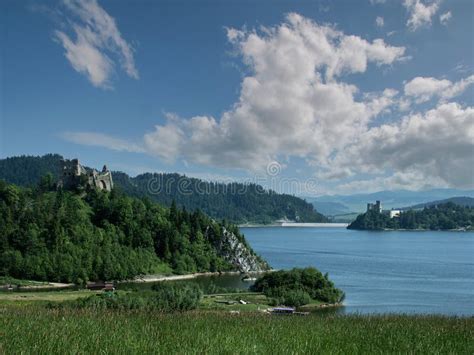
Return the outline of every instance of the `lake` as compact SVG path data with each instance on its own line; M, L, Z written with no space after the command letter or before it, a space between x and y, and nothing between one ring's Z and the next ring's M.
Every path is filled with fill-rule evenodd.
M344 228L317 228L292 226L291 228L281 227L272 227L240 228L250 245L276 269L290 269L294 267L314 266L324 273L328 272L331 280L346 293L344 307L329 311L339 313L431 313L451 315L474 315L474 232L391 231L375 232L348 230ZM221 276L202 276L195 279L175 282L196 282L205 289L211 284L223 287L238 288L248 288L253 282L242 281L240 275L223 275ZM119 288L151 288L154 283L119 284Z
M350 313L433 313L455 315L474 315L474 233L466 232L396 231L373 232L348 230L343 228L303 228L262 227L258 228L240 228L256 252L265 258L273 268L286 269L297 267L314 266L324 273L328 272L335 285L346 292L345 307L339 312Z

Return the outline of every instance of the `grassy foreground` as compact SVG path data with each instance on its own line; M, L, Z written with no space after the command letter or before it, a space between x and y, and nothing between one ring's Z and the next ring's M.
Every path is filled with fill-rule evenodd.
M341 354L364 353L445 353L474 354L474 318L454 318L434 316L326 316L312 315L304 317L290 316L272 316L252 312L233 315L227 312L207 311L197 311L178 314L166 314L139 312L99 311L68 309L48 309L38 304L11 304L5 303L0 305L0 353L111 353L272 353L337 353Z

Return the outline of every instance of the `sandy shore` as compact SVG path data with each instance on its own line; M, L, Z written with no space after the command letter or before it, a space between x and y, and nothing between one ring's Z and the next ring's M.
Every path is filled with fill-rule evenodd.
M192 279L203 276L210 276L233 275L256 275L268 272L271 272L275 270L270 270L262 272L250 272L244 274L238 271L218 272L209 272L197 273L181 275L146 275L130 280L117 281L120 283L136 283L149 282L172 281L181 280ZM48 283L33 285L19 286L12 284L14 290L31 290L54 289L63 289L70 288L77 285L70 283L64 283L50 282ZM0 288L6 289L10 285L0 285Z
M69 283L65 283L49 282L47 283L35 285L23 285L17 286L19 285L12 284L14 290L31 290L52 289L57 289L70 288L75 286L75 284ZM8 288L9 285L0 285L0 288Z
M237 275L244 274L238 271L229 271L225 272L211 272L197 273L181 275L145 275L141 277L138 277L132 280L120 281L123 282L151 282L170 281L181 280L192 279L203 276L212 276L233 275ZM254 272L244 273L251 275L256 275L264 273L274 271L272 270L261 272Z

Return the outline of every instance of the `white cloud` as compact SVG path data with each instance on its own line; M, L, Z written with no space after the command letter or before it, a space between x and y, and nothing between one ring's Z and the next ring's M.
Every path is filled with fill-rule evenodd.
M446 79L438 79L430 77L416 77L404 85L404 91L405 95L414 98L416 103L420 103L425 102L434 97L438 97L443 101L450 99L463 93L470 85L474 84L474 75L473 75L453 83Z
M387 1L385 0L369 0L372 5L379 4L383 4Z
M384 25L384 18L380 16L378 16L375 21L377 27L383 27Z
M321 180L364 177L364 179L344 183L340 189L420 188L436 186L474 187L474 108L444 102L461 93L474 82L474 75L455 82L444 79L418 77L404 84L404 95L400 96L396 90L390 89L374 93L362 93L356 86L343 81L346 76L365 72L369 64L391 65L404 59L405 48L390 46L380 39L370 42L358 36L347 35L328 25L320 25L296 14L289 14L281 25L259 30L227 30L228 39L247 66L247 74L242 80L239 100L219 118L208 116L197 116L185 119L167 113L167 123L145 134L141 144L135 144L115 138L84 133L81 137L71 133L67 139L83 144L98 145L118 150L144 152L166 160L180 159L202 165L260 171L273 161L286 161L291 157L303 158L315 171ZM413 101L421 103L431 98L439 98L440 102L437 107L426 112L411 113L400 121L389 124L377 125L376 117L395 108L408 110Z
M418 0L404 0L403 5L408 10L409 18L407 22L407 26L413 31L414 31L421 27L430 26L432 22L432 17L436 14L439 9L439 4L441 0L424 0L426 1Z
M178 155L181 149L181 142L185 139L184 134L178 126L173 124L167 124L169 125L162 126L156 125L155 131L145 134L144 139L145 146L148 152L150 152L154 155L159 157L164 160L172 163Z
M95 146L102 147L113 150L118 151L131 152L142 153L146 151L140 144L132 143L126 140L110 136L105 134L93 132L65 132L60 136L66 140L73 143L89 146Z
M460 62L451 70L457 73L464 74L465 74L471 71L471 66L468 65L462 62Z
M143 144L139 146L105 136L76 135L70 134L66 138L77 143L108 147L110 141L112 149L134 151L143 151L168 161L179 159L202 165L236 168L257 171L263 171L269 162L294 156L304 158L313 166L326 166L336 152L344 148L367 130L370 123L378 115L391 109L397 102L397 91L390 89L374 93L361 93L356 86L340 81L345 75L356 73L364 73L370 63L380 66L389 65L404 59L405 48L390 46L380 38L370 42L362 38L345 34L332 27L318 24L296 14L288 14L285 22L275 27L254 31L228 29L228 38L248 68L248 75L242 79L239 100L218 119L208 116L196 116L189 119L183 119L171 114L166 115L168 122L163 125L157 125L154 130L144 135Z
M450 20L452 17L452 15L450 11L447 12L442 14L441 14L439 18L442 25L447 25Z
M100 50L88 41L80 28L76 28L76 42L72 41L67 35L60 31L55 32L56 37L62 44L65 50L66 50L65 55L74 69L78 72L86 75L91 83L95 86L105 88L110 88L109 78L113 70L113 64L109 57L102 54Z
M339 153L331 162L329 173L333 170L337 172L347 170L346 177L359 173L372 174L384 174L388 171L398 172L389 178L379 178L379 182L391 183L393 188L395 183L404 186L422 187L423 180L430 186L474 187L474 107L465 108L456 103L439 104L439 106L422 114L413 114L406 117L399 123L389 124L372 128L360 135L358 141ZM351 187L358 182L351 182Z
M369 63L389 65L403 59L405 48L389 46L381 38L371 42L356 36L346 35L332 27L318 24L293 12L286 17L286 21L278 26L257 31L227 29L228 38L242 58L250 72L242 81L239 100L218 119L206 116L199 116L172 122L156 128L145 136L145 145L150 152L159 156L181 157L196 163L224 167L233 167L256 170L264 168L268 162L276 160L280 156L303 156L313 162L325 162L335 149L340 149L366 129L370 120L394 103L393 97L396 93L392 90L368 95L364 95L353 85L342 82L339 78L352 73L364 73Z
M111 88L111 77L114 71L114 62L110 55L117 56L124 71L132 78L138 79L139 75L134 63L133 50L129 44L123 39L114 19L98 4L97 0L64 0L64 5L73 17L69 22L75 35L75 39L71 38L68 34L60 30L56 30L54 37L65 49L65 55L74 69L80 73L85 75L94 86L104 88Z

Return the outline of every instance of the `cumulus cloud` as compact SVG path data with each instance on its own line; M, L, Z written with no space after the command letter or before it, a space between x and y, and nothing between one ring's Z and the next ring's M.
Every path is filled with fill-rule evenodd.
M94 86L102 88L111 88L111 77L114 72L114 62L113 58L117 57L123 69L130 78L138 79L139 75L135 65L132 47L123 39L114 19L98 4L97 0L64 0L65 7L72 16L69 22L75 36L71 36L60 30L55 30L54 39L60 43L65 50L65 56L76 71L86 76Z
M346 75L365 72L370 62L378 66L392 64L403 59L405 48L387 45L381 38L370 42L357 36L347 35L327 25L320 25L295 13L290 13L283 24L258 31L227 29L227 37L248 67L249 74L243 78L239 100L219 118L204 116L183 119L159 126L145 136L145 146L154 155L179 157L201 164L225 167L237 167L255 170L261 169L281 155L306 157L313 162L324 162L334 150L342 147L364 131L370 120L393 104L393 96L397 93L392 90L364 95L355 86L339 80Z
M360 136L358 141L339 153L331 162L331 168L337 172L346 170L346 177L357 173L374 174L383 174L387 171L398 172L389 178L379 178L378 181L393 185L398 182L399 186L408 186L421 187L423 180L431 186L474 187L474 107L463 107L456 103L446 103L424 113L413 114L406 117L399 123L389 124L371 128ZM358 183L351 181L350 187ZM408 179L413 179L411 184Z
M441 14L439 18L442 25L447 25L450 20L452 17L452 15L450 11L447 12L442 14Z
M434 97L438 97L443 101L450 99L463 93L470 85L474 84L474 75L473 75L453 83L446 79L438 79L431 77L417 77L404 84L404 92L406 96L414 98L416 103L420 103L425 102Z
M164 160L169 162L173 162L180 152L181 148L181 142L185 139L184 134L178 125L172 124L162 126L156 125L155 131L145 134L144 139L145 146L148 152L150 152L154 155L159 157Z
M430 26L432 22L432 17L436 14L439 9L440 0L425 1L419 0L404 0L403 4L409 14L409 18L407 22L407 25L413 32L421 27Z
M145 152L144 148L140 144L132 143L126 140L110 136L105 134L93 132L64 132L61 136L63 139L73 143L89 146L103 147L111 150L129 152L141 153Z
M167 122L146 133L140 145L113 139L116 150L143 151L169 161L180 159L202 165L260 171L271 162L296 157L304 159L319 178L343 181L342 189L365 189L370 186L416 188L436 186L473 187L474 145L474 108L445 102L464 91L474 80L474 75L456 82L440 79L419 77L405 83L403 95L389 88L379 92L362 92L354 85L347 82L346 78L366 71L369 65L391 65L404 59L405 48L392 46L379 39L369 41L360 37L346 34L331 26L319 24L296 14L289 14L283 23L273 27L256 30L227 29L227 37L248 70L242 80L238 101L219 117L201 116L182 118L172 114L166 114ZM408 110L413 101L423 102L432 98L440 98L439 106L426 112L412 113L390 124L380 125L376 118L380 115L402 107ZM88 144L108 146L101 137L89 137ZM345 177L353 180L360 175L366 179L344 183ZM74 141L84 144L84 136Z
M383 27L384 25L384 18L380 16L377 16L375 22L377 27Z

